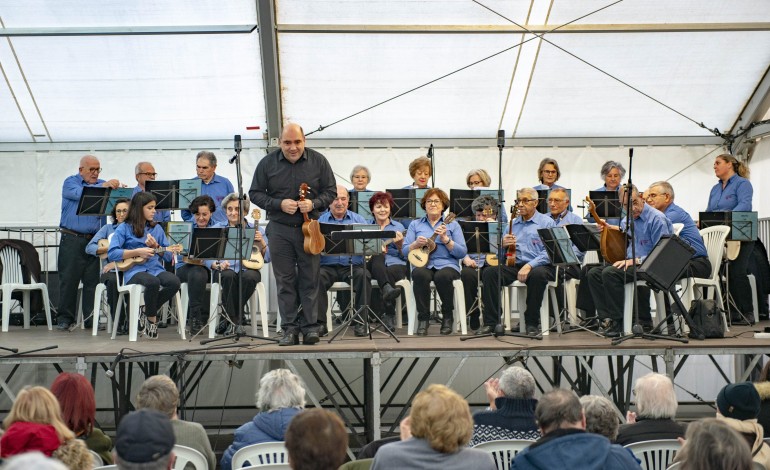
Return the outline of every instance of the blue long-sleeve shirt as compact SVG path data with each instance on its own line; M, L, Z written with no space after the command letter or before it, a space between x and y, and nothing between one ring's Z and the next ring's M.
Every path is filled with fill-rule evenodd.
M707 250L699 231L690 215L683 209L672 202L665 210L664 213L671 223L683 223L683 228L679 234L679 237L689 244L695 251L693 258L707 256Z
M99 256L97 253L98 246L98 242L103 239L109 239L110 235L112 235L116 229L118 225L112 224L108 224L101 227L98 232L94 235L85 248L85 252L93 256ZM101 261L102 269L108 262L106 259Z
M536 211L535 214L528 220L524 221L520 215L512 223L511 231L506 226L504 234L512 233L516 238L516 265L528 264L533 268L548 264L549 260L545 247L537 231L543 228L551 228L556 226L555 221L550 217Z
M84 187L101 187L105 180L99 179L93 184L88 184L79 174L75 174L66 178L63 183L62 190L62 198L60 222L60 227L81 233L88 234L95 234L106 221L106 217L92 216L77 216L77 209Z
M222 209L221 204L222 200L228 195L234 192L234 188L231 182L225 177L215 174L209 183L201 182L201 191L200 195L209 195L214 201L216 208L211 217L213 223L218 223L221 227L229 224L226 216L226 212ZM188 222L193 220L193 215L187 210L183 210L181 215L183 220ZM198 176L191 179L200 179Z
M455 243L450 251L440 239L440 237L435 237L436 249L430 254L428 263L425 267L429 269L441 269L446 267L450 267L459 272L460 270L459 262L467 253L467 249L461 227L457 222L452 222L447 225L447 234ZM409 246L421 235L429 239L434 233L439 224L443 223L444 217L442 216L436 223L436 225L431 225L426 217L412 221L409 225L402 249L402 254L406 256L409 252Z
M728 180L726 185L723 190L721 180L714 185L711 190L706 211L710 212L715 211L752 211L752 207L753 187L749 180L735 174Z
M395 243L390 243L386 246L387 250L385 257L385 262L386 266L397 265L406 265L406 259L402 252L395 246ZM404 233L406 229L401 223L392 219L389 219L389 223L381 230L386 231L391 230ZM373 224L377 224L375 220L372 219L369 223Z
M319 216L319 223L347 225L348 224L366 224L366 220L358 214L349 210L348 209L342 219L336 219L328 210ZM320 263L321 266L348 266L349 264L358 265L363 265L363 256L347 256L325 255L321 256Z
M673 234L673 229L672 222L661 212L645 203L643 209L639 217L634 219L634 232L635 254L637 258L645 259L663 235L669 235ZM630 245L627 249L627 259L633 259L632 248ZM625 217L621 222L621 227L625 227Z
M157 210L153 219L157 222L167 222L171 220L170 210ZM132 196L139 192L145 191L138 185L133 188Z
M108 257L109 261L120 261L124 259L124 251L134 249L147 247L146 242L148 233L152 235L160 246L165 247L169 245L165 234L162 228L159 224L152 227L146 225L142 237L136 237L130 224L124 223L118 226L114 233L110 242L110 247L108 251ZM171 261L173 255L169 252L166 252L161 255L157 254L148 259L143 263L134 265L124 273L124 282L128 282L136 273L143 272L156 276L165 270L160 260L161 256L167 261Z

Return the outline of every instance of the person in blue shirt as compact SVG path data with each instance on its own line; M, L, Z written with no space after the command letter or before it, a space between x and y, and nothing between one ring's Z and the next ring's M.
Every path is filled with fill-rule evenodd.
M425 156L421 156L412 161L409 166L409 171L410 175L413 180L412 184L405 186L405 189L425 189L430 187L429 183L432 173L431 160Z
M352 282L355 295L355 305L357 310L364 305L364 289L366 289L366 299L371 299L371 279L365 267L363 256L352 256L322 255L320 261L320 266L318 308L318 316L321 332L324 328L328 301L326 293L335 282L351 282L351 265L353 265L352 274ZM341 185L337 185L337 196L329 206L329 210L323 213L318 219L320 224L366 224L366 220L358 214L347 209L349 196L347 190ZM355 336L365 336L367 332L366 326L357 322L354 328ZM342 307L346 306L350 300L345 292L338 292L337 297L339 302Z
M135 264L124 272L124 283L129 284L141 284L144 288L144 311L140 319L140 334L145 334L151 339L158 339L157 322L157 313L159 307L173 298L180 288L180 281L175 275L166 271L160 261L161 257L170 262L173 254L168 250L161 254L156 252L169 246L168 242L161 226L154 221L156 200L155 196L147 192L140 192L133 196L126 221L116 229L110 242L108 257L110 261L115 262L136 257L141 258L141 262ZM171 247L171 251L178 252L177 247Z
M391 207L395 206L391 193L385 192L377 192L370 198L369 203L370 210L373 216L371 223L379 225L382 231L395 231L395 238L383 241L383 253L371 256L367 263L367 268L378 284L384 309L382 320L385 326L392 332L395 328L395 301L401 296L401 290L395 283L406 278L408 273L406 259L401 250L403 244L405 229L401 223L391 218Z
M555 227L555 223L552 218L537 211L538 199L537 191L532 188L523 188L517 192L517 204L519 215L505 228L502 245L506 251L511 245L516 247L515 266L507 266L504 259L499 260L502 266L497 269L489 269L483 273L482 282L486 287L483 291L483 325L476 334L489 334L494 332L495 327L500 321L501 306L499 285L505 286L517 280L528 285L525 314L526 331L528 335L534 336L540 333L540 310L545 286L530 284L530 275L534 269L549 263L548 255L537 231L538 229Z
M634 269L646 258L663 235L673 235L672 223L664 214L644 202L636 187L631 185L631 212L634 218L635 247L629 246L627 250L627 258L606 266L599 266L589 270L586 277L599 319L605 320L601 331L608 337L619 337L623 331L624 285L633 280ZM638 315L641 326L649 331L652 326L649 300L650 294L649 287L637 287ZM609 226L603 221L598 221L604 230L619 230L621 227ZM625 186L619 193L620 199L625 200ZM635 258L632 254L632 248L635 248ZM620 224L625 227L625 219Z
M706 212L723 211L752 211L753 186L749 180L749 169L745 164L729 154L723 154L716 157L713 167L716 177L720 180L711 188ZM748 266L754 246L753 241L741 241L738 257L728 264L729 292L739 312L731 312L731 322L744 323L748 322L752 324L755 320L753 308L751 288L748 278Z
M138 185L134 187L132 195L145 190L145 185L146 181L155 181L157 174L153 165L149 162L144 161L138 163L135 167L135 177ZM167 222L171 220L170 210L156 210L155 222Z
M478 168L480 169L471 169L466 176L466 183L469 189L476 189L489 188L491 184L491 178L486 170Z
M100 275L98 258L89 255L84 251L88 243L106 221L105 217L77 215L77 209L84 187L104 187L115 189L123 186L117 179L105 180L98 178L102 170L99 160L94 155L86 155L80 160L77 174L68 177L63 181L60 226L61 236L57 259L59 286L59 300L57 322L57 330L69 330L74 321L77 310L77 300L79 284L83 283L82 298L82 308L84 313L93 311L94 292Z
M446 335L451 334L453 325L454 295L453 281L461 278L459 262L467 253L464 237L458 223L453 221L444 225L443 211L448 207L450 201L448 196L442 189L432 188L425 192L420 203L427 216L412 222L409 226L402 249L402 254L406 255L412 250L417 250L430 244L430 239L434 238L436 248L429 256L428 263L423 267L413 267L412 272L413 289L418 316L417 335L426 336L428 332L430 313L431 281L434 283L441 302L442 323L439 334Z
M365 166L361 165L355 165L351 171L350 178L351 182L353 186L348 192L369 191L368 186L371 180L371 173L369 169Z
M563 187L556 184L561 175L558 163L554 158L545 158L541 160L538 170L537 169L538 178L541 184L537 185L532 189L539 190L546 190L558 188L562 188Z
M617 193L619 190L621 182L625 176L626 170L620 162L610 160L604 163L601 168L600 173L601 178L604 180L604 184L594 191L613 192ZM605 221L610 225L619 225L621 219L617 218L609 218ZM592 216L588 215L586 220L591 223L596 223Z
M200 151L196 157L196 167L197 175L195 179L201 180L201 191L200 195L208 195L213 199L215 206L219 206L224 198L235 191L231 182L225 177L216 174L217 163L217 159L214 153L209 151ZM212 214L214 224L221 226L226 226L228 222L224 211L218 211ZM193 220L193 214L186 210L183 210L181 215L183 220L188 222Z
M461 278L464 288L466 315L469 319L470 329L475 331L480 328L480 312L479 305L481 301L479 294L479 280L483 272L488 269L495 269L486 262L487 253L469 253L462 259ZM496 222L499 208L499 204L496 198L488 195L482 195L475 199L471 206L477 222ZM488 224L484 224L484 231L488 231ZM469 176L470 179L477 179L479 176ZM470 246L469 251L474 252L474 247Z
M110 307L110 315L114 319L117 303L118 293L117 289L118 283L115 272L115 264L106 260L109 246L109 241L116 228L127 219L129 207L129 199L125 198L121 198L116 200L111 213L112 223L104 225L94 236L85 248L87 254L98 257L103 257L100 282L105 284L107 293L108 303ZM127 334L127 330L124 326L118 328L118 334ZM86 327L90 327L92 318L88 318L85 322Z

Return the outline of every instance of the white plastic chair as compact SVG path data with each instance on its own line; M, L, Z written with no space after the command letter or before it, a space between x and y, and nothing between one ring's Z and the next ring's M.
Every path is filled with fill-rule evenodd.
M197 450L192 448L180 445L175 445L173 449L175 456L175 461L172 468L175 470L183 470L188 463L192 464L196 470L208 470L208 463L205 456Z
M517 454L537 441L531 440L495 440L478 444L473 448L487 452L491 455L498 470L508 470L512 460Z
M235 452L232 459L232 469L240 469L244 467L244 463L248 461L251 466L255 466L260 468L264 465L282 464L288 466L288 452L283 441L271 442L255 444L244 447Z
M31 276L30 283L24 283L20 256L17 250L10 245L0 250L0 263L3 267L1 284L2 290L2 331L7 333L9 326L10 313L12 304L11 295L14 291L23 291L23 297L22 305L23 311L23 326L26 330L30 328L31 291L36 290L40 290L42 294L48 329L52 331L49 297L47 287L44 283L39 283Z
M644 470L665 470L673 461L676 454L681 448L680 443L675 439L666 439L662 440L655 440L639 442L626 445L625 447L633 452L636 457L641 461L641 468Z
M112 465L107 465L98 467L94 467L93 470L111 470L119 468L114 464Z
M333 304L333 292L338 292L342 291L351 292L351 288L350 284L346 282L339 281L333 283L326 293L327 297L327 309L326 313L327 325L327 330L332 332L333 328L333 312L332 308ZM355 292L353 292L350 300L351 304L355 302ZM343 308L346 306L341 306L339 307Z
M256 465L252 465L240 468L239 470L292 470L290 465L288 464L278 464Z
M525 316L527 289L527 284L517 280L503 287L502 298L502 307L504 315L504 324L507 331L511 326L511 311L510 300L513 294L513 290L516 289L517 297L517 311L519 315L519 331L523 333L526 332ZM543 295L540 308L540 314L541 334L545 336L549 335L550 325L549 317L548 292L547 287ZM560 325L557 321L557 327L560 333Z
M453 280L453 291L454 303L453 318L454 322L453 327L453 331L460 331L462 335L467 335L467 321L465 309L465 300L462 280L458 279ZM414 296L414 291L413 286L408 280L401 280L395 284L404 288L407 300L408 327L407 332L408 335L414 335L416 328L416 302ZM435 285L431 280L430 288L434 291ZM397 312L400 311L400 299L397 304Z
M104 462L102 458L99 454L94 451L89 449L89 452L91 456L93 461L93 465L95 468L104 466Z
M684 224L682 223L674 223L672 224L673 230L673 234L678 236L680 234L684 227Z

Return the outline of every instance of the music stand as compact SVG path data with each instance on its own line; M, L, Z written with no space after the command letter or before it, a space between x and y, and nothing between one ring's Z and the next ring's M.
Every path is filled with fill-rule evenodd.
M111 214L117 200L124 198L129 200L132 199L133 193L133 188L118 188L110 190L105 210L105 214Z
M192 222L174 221L169 221L166 226L166 234L171 245L178 244L182 246L182 250L189 253L193 230L193 226Z
M148 180L145 184L145 189L156 197L156 210L175 210L182 209L187 210L193 199L200 195L201 191L201 179L184 179L182 180L174 180L160 181Z
M475 214L472 208L472 204L474 200L481 196L486 195L492 196L497 202L498 191L490 189L473 189L469 190L461 189L450 189L450 201L449 208L450 212L454 213L458 219L465 218L469 220L474 220ZM500 209L495 208L495 212Z
M396 219L417 219L425 216L425 211L418 202L424 195L427 189L419 189L407 188L405 189L387 189L386 191L390 193L394 200L394 208L390 209L392 213L391 218Z
M111 189L106 187L96 187L84 186L79 200L76 214L80 216L103 216L107 215L106 208Z
M322 252L323 257L331 255L353 257L356 252L353 240L348 239L342 240L333 240L331 236L332 233L343 230L352 230L355 224L343 224L319 223L320 229L325 241L324 248ZM353 304L349 303L342 312L341 316L344 318L350 318L355 313ZM349 259L350 271L350 276L351 280L349 292L351 303L354 298L354 289L352 280L353 276L353 263Z
M373 218L369 205L369 199L377 192L373 191L351 191L349 195L349 210L358 214L368 220Z
M589 191L589 197L594 203L597 214L600 218L607 219L620 219L622 216L622 208L617 191Z
M375 253L367 252L367 242L374 240L388 239L395 237L395 231L391 230L369 230L356 229L352 230L341 230L332 232L330 237L332 241L360 241L360 244L352 243L355 252L357 247L361 249L361 253L353 253L357 256L364 256ZM362 293L363 299L361 307L357 310L339 326L337 330L327 342L330 343L343 331L345 331L355 319L362 321L366 328L370 340L372 340L372 330L370 327L370 317L372 317L383 326L386 333L398 342L401 342L396 336L394 332L384 325L381 318L368 306L367 289L365 288ZM352 291L353 277L353 266L351 262L350 268L351 272L350 278L351 288ZM351 292L351 303L354 295ZM364 272L364 279L366 283L366 275ZM364 264L363 269L367 269Z
M475 254L479 255L488 254L493 254L498 257L499 263L499 255L497 247L497 222L468 221L458 220L460 226L468 249L468 254ZM483 310L483 306L481 280L481 268L477 265L476 269L477 292L474 301L466 314L477 308L480 316Z

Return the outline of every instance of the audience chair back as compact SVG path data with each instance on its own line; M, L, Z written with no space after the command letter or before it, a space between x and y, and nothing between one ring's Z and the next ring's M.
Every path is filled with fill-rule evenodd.
M208 463L206 458L202 453L195 449L180 445L175 445L173 451L176 457L172 468L175 470L184 470L186 465L189 463L195 467L195 470L208 470Z
M487 452L491 455L498 470L509 470L513 458L521 451L537 441L531 440L495 440L478 444L473 448Z
M104 466L104 462L102 458L99 454L94 451L89 449L89 452L92 458L93 462L93 467L96 468Z
M23 312L23 327L26 329L30 328L31 302L31 297L30 292L34 290L40 290L43 298L43 305L45 310L48 329L52 330L49 298L46 283L37 282L31 275L30 283L24 283L20 256L18 251L11 246L7 246L0 251L0 264L2 267L2 277L0 280L0 286L2 293L2 331L7 333L9 326L9 322L12 303L11 294L15 291L23 291L23 300L22 304Z
M111 470L119 468L114 464L112 465L107 465L98 467L94 467L93 470Z
M271 442L255 444L244 447L240 449L233 455L232 462L232 469L238 469L243 468L247 462L252 466L256 466L262 469L264 465L280 464L285 465L288 469L288 452L285 446L285 442Z
M639 442L630 444L625 447L632 451L637 458L641 461L641 468L644 470L666 470L673 461L676 454L682 447L676 439L666 439L664 440L656 440Z
M278 464L256 465L252 465L245 467L241 467L241 469L233 469L236 470L292 470L288 463L286 464Z

